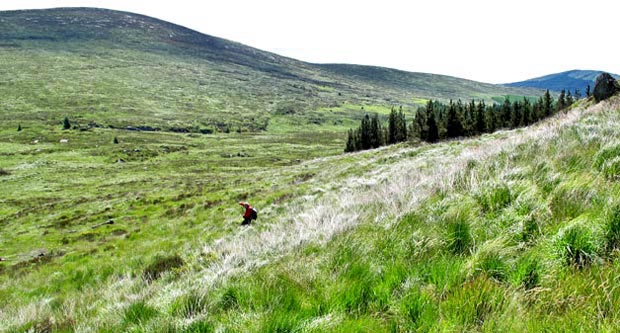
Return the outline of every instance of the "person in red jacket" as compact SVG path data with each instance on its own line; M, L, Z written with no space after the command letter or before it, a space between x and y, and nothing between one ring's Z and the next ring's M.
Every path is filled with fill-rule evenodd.
M249 203L245 202L239 202L239 205L243 206L245 209L245 211L243 215L243 223L242 221L241 225L249 225L251 222L252 216L252 212L253 210Z

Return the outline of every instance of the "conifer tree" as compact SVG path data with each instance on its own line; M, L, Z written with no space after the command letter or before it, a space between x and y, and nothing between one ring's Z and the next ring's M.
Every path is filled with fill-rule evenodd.
M528 99L524 96L522 105L523 119L523 123L526 127L534 122L534 117L533 117L531 104Z
M565 89L561 90L556 106L556 111L558 111L563 110L566 106L565 93L566 95Z
M397 142L402 142L406 141L408 136L406 118L401 105L397 118L397 127L398 129L396 138Z
M586 90L586 97L590 97L591 95L591 88L589 84L588 83Z
M478 105L475 108L475 134L479 135L485 132L486 123L484 118L485 114L485 106L484 101L479 101ZM476 103L473 101L472 99L472 103Z
M388 119L388 136L387 143L389 144L393 144L397 142L397 135L398 130L397 119L397 114L394 108L392 108Z
M543 106L544 116L547 117L552 115L553 111L553 100L548 89L547 89L544 96L544 101Z
M439 132L436 119L432 100L427 103L427 124L426 124L428 129L426 134L425 141L432 143L436 142L439 138Z
M375 114L372 119L371 121L370 136L370 147L373 148L377 148L383 146L383 139L384 137L381 125L377 114Z
M362 150L366 150L371 148L371 129L370 118L367 114L362 120L359 131L360 131L360 149Z
M413 129L417 137L421 140L426 140L427 134L427 124L428 112L427 108L422 106L423 107L419 107L416 113L416 117L414 121L415 126L414 129Z
M447 137L452 138L463 136L463 125L459 115L457 106L450 100L448 108L447 130Z
M510 100L508 96L506 96L501 108L502 120L502 127L506 128L510 128L512 125L511 119L512 109L512 105Z
M63 123L63 129L66 130L70 129L71 127L70 121L69 121L68 117L65 117Z
M573 96L570 91L568 91L566 97L566 107L570 107L574 102L574 100Z

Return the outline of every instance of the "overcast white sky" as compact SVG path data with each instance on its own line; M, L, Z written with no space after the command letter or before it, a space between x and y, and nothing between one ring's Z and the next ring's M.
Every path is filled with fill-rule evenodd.
M444 74L486 82L497 83L511 82L572 69L594 69L620 73L619 15L620 3L616 0L569 0L561 1L539 0L452 0L405 1L391 0L365 1L313 0L309 1L279 0L221 0L199 1L179 0L171 1L89 0L0 0L0 10L80 6L123 10L151 16L185 26L207 34L232 40L254 47L301 60L320 63L349 63L390 67L411 71Z

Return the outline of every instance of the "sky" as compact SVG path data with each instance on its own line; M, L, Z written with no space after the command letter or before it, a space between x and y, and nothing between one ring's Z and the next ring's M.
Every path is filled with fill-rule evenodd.
M327 0L216 0L200 1L178 0L172 1L84 0L0 0L0 10L7 10L64 7L98 7L133 12L165 20L211 35L235 41L257 48L300 60L317 63L346 63L390 67L408 71L442 74L491 83L508 83L572 69L589 69L620 73L620 45L618 41L620 3L616 0L561 1L545 0L461 0L399 1L395 0L355 1Z

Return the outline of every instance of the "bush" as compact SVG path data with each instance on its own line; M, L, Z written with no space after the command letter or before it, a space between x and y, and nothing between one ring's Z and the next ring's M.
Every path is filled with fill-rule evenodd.
M184 263L181 257L177 254L170 256L157 256L150 265L145 268L142 275L143 279L148 282L151 282L160 278L162 274L173 269L182 267Z
M7 176L11 174L9 171L4 169L0 168L0 176Z

